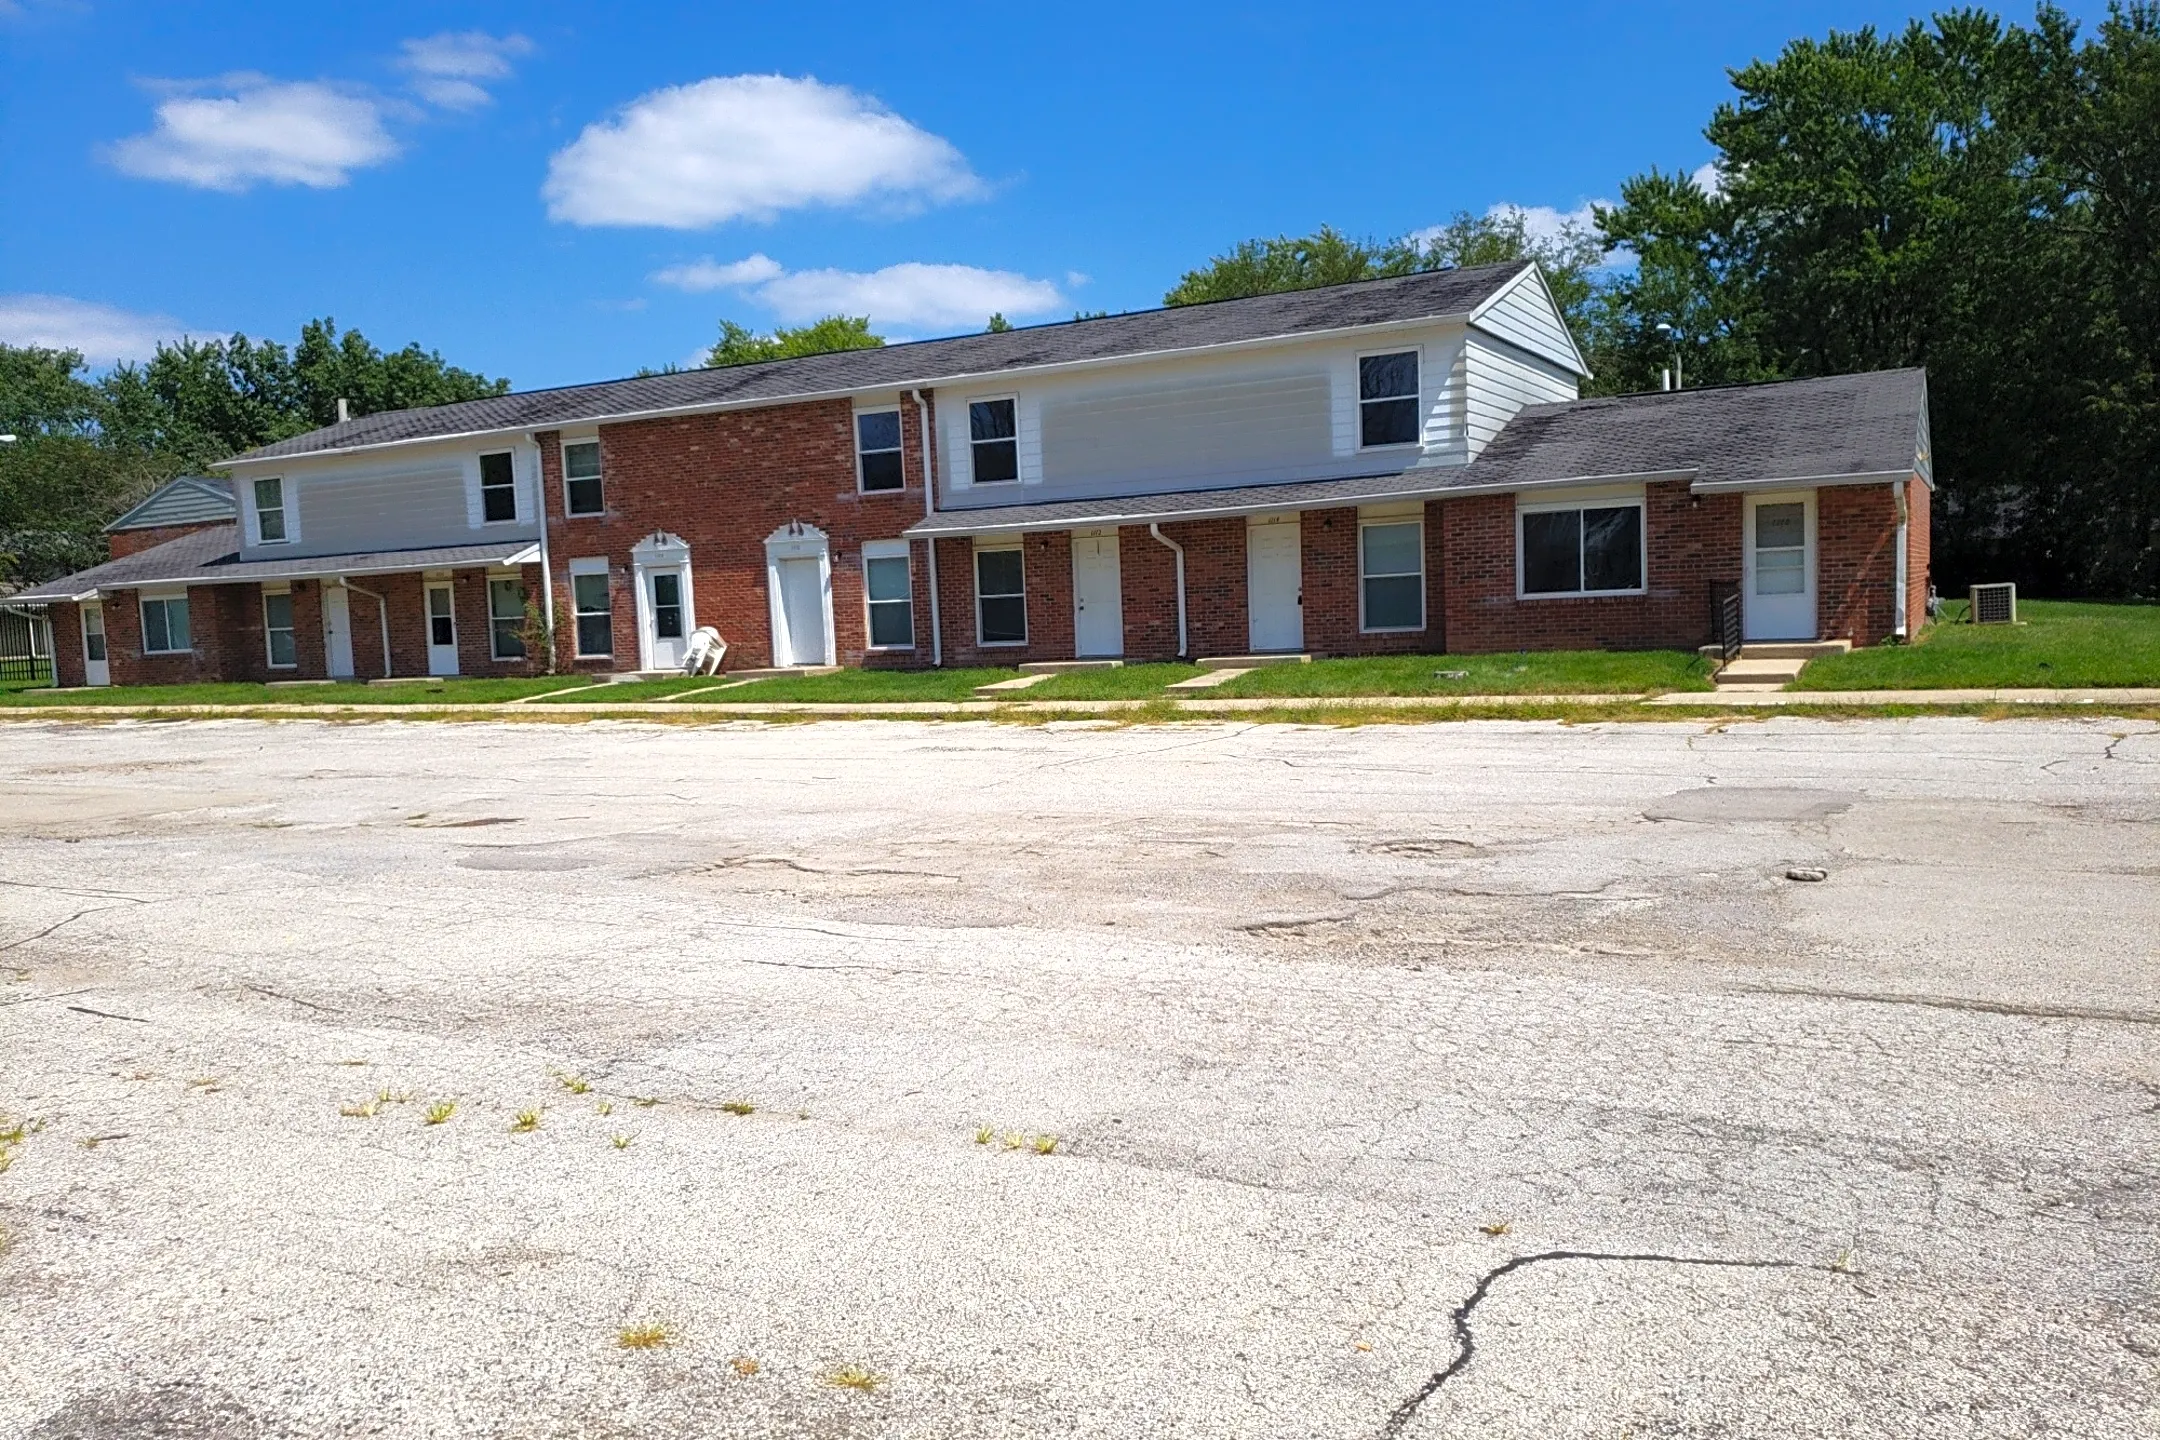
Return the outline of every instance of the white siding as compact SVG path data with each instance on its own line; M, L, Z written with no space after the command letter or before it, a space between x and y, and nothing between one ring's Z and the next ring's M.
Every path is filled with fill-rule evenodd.
M1578 399L1578 378L1558 365L1499 344L1473 333L1465 349L1466 458L1474 458L1522 408L1531 405Z
M521 442L511 447L516 459L518 523L481 526L478 522L478 454L505 447L499 443L430 445L360 457L289 462L284 470L251 467L238 481L243 491L258 475L281 474L286 486L288 513L298 514L300 543L244 549L245 555L300 557L538 538L537 451Z
M1536 272L1528 272L1478 312L1473 325L1531 354L1571 371L1577 369L1577 354L1563 320L1551 301L1549 293Z

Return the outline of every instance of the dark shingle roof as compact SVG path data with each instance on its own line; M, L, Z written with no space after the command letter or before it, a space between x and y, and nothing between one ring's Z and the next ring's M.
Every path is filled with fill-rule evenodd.
M211 523L233 520L236 514L234 495L229 482L211 477L183 476L168 481L154 490L142 501L105 527L108 533L128 530Z
M1521 273L1528 261L1426 273L1292 292L747 365L631 378L367 416L262 446L236 458L251 461L470 434L546 427L679 409L931 384L947 379L1328 331L1348 327L1469 314Z
M1434 471L1398 469L1365 476L1045 503L943 510L910 526L903 534L910 538L997 533L1091 525L1114 525L1211 518L1283 510L1343 507L1392 500L1421 499L1444 493L1447 482Z
M1603 477L1692 472L1697 490L1768 482L1911 472L1915 469L1927 399L1925 370L1903 369L1817 379L1592 399L1528 407L1517 414L1471 464L1453 472L1450 487L1498 490Z
M238 553L237 527L228 525L193 533L8 597L7 604L41 604L74 599L94 592L162 585L247 583L340 575L361 576L394 572L504 564L537 550L537 541L524 540L321 556L243 560Z

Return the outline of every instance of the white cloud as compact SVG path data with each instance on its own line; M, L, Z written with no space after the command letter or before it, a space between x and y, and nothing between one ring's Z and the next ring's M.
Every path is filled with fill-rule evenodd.
M849 88L775 75L738 75L655 91L634 101L608 120L588 125L576 140L553 156L543 190L551 218L580 225L644 225L691 230L735 219L767 220L788 209L878 201L901 208L980 195L985 187L956 148Z
M755 285L779 278L785 271L781 264L758 252L742 260L726 264L718 264L708 258L664 269L651 276L656 282L693 293L706 292L723 288Z
M705 259L657 272L653 280L694 292L736 287L752 295L785 322L809 321L829 314L864 315L881 325L938 328L981 326L993 312L1019 318L1060 310L1069 303L1056 284L1014 272L950 264L901 263L866 273L827 268L792 272L760 253L728 265Z
M513 71L512 60L531 54L535 47L529 39L519 34L496 37L480 31L449 32L403 41L399 67L410 74L412 90L433 105L454 110L472 110L493 102L484 82L506 79Z
M1603 199L1585 202L1571 210L1563 211L1551 206L1524 206L1505 202L1492 206L1487 213L1489 218L1500 218L1511 215L1520 217L1526 232L1532 239L1549 240L1558 238L1570 227L1586 233L1595 234L1593 206L1612 206L1614 202Z
M157 106L154 130L108 146L105 158L126 174L237 193L261 182L328 188L345 184L352 170L383 163L400 152L383 125L382 107L372 98L320 82L278 82L257 74L237 74L190 93L177 93Z
M1695 184L1709 196L1714 197L1723 194L1724 180L1717 161L1713 160L1702 165L1693 172L1691 177Z
M161 342L174 342L184 337L184 327L168 316L138 313L103 304L48 294L20 293L0 296L0 344L79 350L92 365L104 366L118 361L147 359Z

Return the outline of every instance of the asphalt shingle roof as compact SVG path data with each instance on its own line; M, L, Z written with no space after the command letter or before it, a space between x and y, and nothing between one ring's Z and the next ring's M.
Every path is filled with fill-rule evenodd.
M360 417L251 450L236 459L253 461L460 435L539 428L686 408L931 384L953 378L1281 337L1373 324L1469 314L1516 278L1528 261L1425 273L1321 288L755 364L639 377Z
M1927 400L1925 370L1903 369L1816 379L1593 399L1526 407L1470 465L1451 471L1450 487L1495 490L1612 476L1691 472L1699 490L1754 483L1914 471Z
M1064 528L1069 526L1127 524L1199 519L1282 510L1340 507L1385 501L1427 498L1444 492L1447 483L1434 472L1398 469L1374 475L1218 489L1018 505L945 510L910 526L903 534L915 538Z
M535 540L515 540L469 545L246 561L239 556L237 527L228 525L199 531L8 597L6 604L40 604L73 599L93 592L163 585L247 583L338 575L363 575L500 564L537 548Z

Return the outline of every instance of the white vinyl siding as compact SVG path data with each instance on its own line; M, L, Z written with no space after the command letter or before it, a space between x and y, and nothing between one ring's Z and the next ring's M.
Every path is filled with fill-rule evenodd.
M477 540L538 539L535 521L538 449L525 445L514 446L518 517L515 523L488 526L481 534L478 446L446 444L405 447L379 454L287 462L281 476L289 543L266 548L257 544L252 523L246 529L247 550L283 558L471 544ZM252 478L243 475L236 486L243 514L252 517Z
M1528 406L1577 399L1577 378L1553 364L1474 334L1469 340L1465 355L1466 433L1468 458L1475 458L1519 411Z
M1539 277L1534 272L1521 278L1477 314L1476 326L1521 350L1573 374L1581 360L1564 324Z

